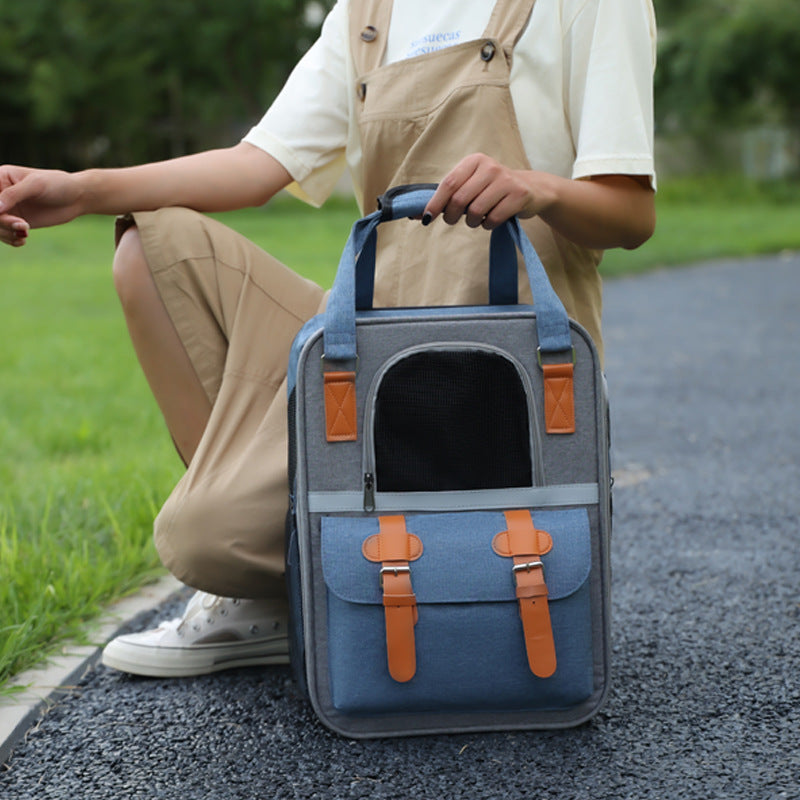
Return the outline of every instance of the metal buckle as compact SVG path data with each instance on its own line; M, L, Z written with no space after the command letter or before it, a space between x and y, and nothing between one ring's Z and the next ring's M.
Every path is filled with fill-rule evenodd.
M396 576L400 573L410 573L410 566L383 566L380 571L380 575L382 576L387 573L390 573Z
M530 570L534 568L539 567L543 568L544 564L541 560L538 560L514 565L511 571L515 573L523 571L530 572Z
M384 574L391 574L396 577L401 573L410 575L411 570L409 566L381 566L380 573L379 584L382 590L384 587Z
M352 371L357 373L359 370L360 355L359 357L358 353L355 357L354 364L352 359L349 359L341 363L348 364L353 364ZM326 361L330 361L333 359L328 359L324 353L320 356L321 372L324 374L326 371Z
M543 365L543 361L541 347L537 347L537 359L540 369ZM576 350L573 345L571 349L572 355L572 364L575 365L576 363ZM555 363L564 363L562 362L552 362ZM561 352L566 352L564 351L558 351Z

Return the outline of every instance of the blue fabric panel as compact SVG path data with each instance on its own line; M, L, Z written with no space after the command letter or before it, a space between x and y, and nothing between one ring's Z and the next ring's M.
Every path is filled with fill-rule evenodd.
M418 600L419 621L415 628L417 671L411 682L397 683L389 676L386 660L385 623L377 572L379 566L366 561L360 551L361 541L379 529L377 519L323 518L322 560L328 587L328 653L333 706L345 713L371 714L390 713L395 708L410 711L483 711L563 709L584 702L593 692L592 632L588 575L591 557L587 513L582 509L534 512L535 525L550 532L555 542L553 551L544 558L557 660L556 674L544 680L530 673L509 559L498 556L490 549L492 536L505 528L503 512L485 512L407 516L407 528L423 539L423 556L411 564L412 583ZM347 567L355 557L356 568Z
M377 211L355 222L343 251L325 311L324 350L326 357L334 361L341 360L354 360L356 355L355 307L356 303L356 290L355 283L356 261L364 245L379 223L381 211Z
M516 601L511 559L498 556L492 549L492 539L499 532L506 530L505 517L501 511L411 515L406 516L407 530L422 539L424 551L420 559L411 563L412 581L418 603L456 603L494 601ZM376 517L322 517L322 557L324 577L329 590L349 603L382 604L379 582L379 565L368 561L361 552L362 543L369 536L379 532L379 523ZM591 565L591 551L588 516L584 508L536 511L533 516L536 527L550 533L554 541L553 549L542 558L550 600L559 600L578 590L588 577Z
M534 676L528 666L517 602L499 603L434 604L421 606L415 632L417 672L410 682L398 683L389 676L386 659L384 612L381 606L351 604L328 594L328 646L332 702L339 711L362 714L391 712L394 708L404 711L482 711L563 709L584 702L593 692L592 632L590 614L589 587L587 583L569 598L549 604L557 658L555 675L545 679Z
M512 217L506 224L509 234L524 258L533 295L537 321L537 331L540 351L547 353L559 353L571 350L572 345L569 328L569 321L563 305L550 283L542 263L536 251L520 224L518 218Z
M317 315L307 321L296 335L291 348L287 371L287 396L290 396L296 385L300 354L307 341L324 326L324 315Z

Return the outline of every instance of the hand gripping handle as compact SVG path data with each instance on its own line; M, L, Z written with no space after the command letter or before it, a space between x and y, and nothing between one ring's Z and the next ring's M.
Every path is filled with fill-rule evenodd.
M376 241L376 228L383 222L421 215L436 189L434 185L425 184L392 188L379 199L380 209L356 221L342 254L325 313L324 334L324 353L326 361L354 361L356 357L356 309L371 308L373 290ZM506 304L512 296L516 300L517 270L515 248L522 252L533 296L539 345L541 353L552 353L570 350L572 346L567 313L551 285L539 257L515 216L493 231L490 249L490 304Z

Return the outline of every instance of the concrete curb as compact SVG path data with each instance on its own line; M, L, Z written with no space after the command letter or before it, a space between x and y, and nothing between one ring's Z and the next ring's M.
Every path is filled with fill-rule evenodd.
M0 697L0 765L5 764L14 749L47 711L75 690L75 684L99 662L103 645L116 635L119 630L137 615L154 608L182 589L184 585L171 576L165 576L155 583L147 586L137 593L114 604L91 629L91 638L99 644L82 646L67 642L59 654L52 657L43 665L20 674L10 682L10 686L25 687L11 697Z

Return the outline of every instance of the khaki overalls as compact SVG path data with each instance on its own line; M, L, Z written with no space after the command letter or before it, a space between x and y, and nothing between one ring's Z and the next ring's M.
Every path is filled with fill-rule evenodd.
M351 0L351 47L357 75L358 113L364 164L366 211L374 210L374 198L391 186L419 182L438 182L461 158L479 151L514 169L531 169L519 131L508 83L514 45L524 30L536 0L498 0L483 36L476 40L381 67L393 5L385 0ZM486 303L488 233L437 222L429 229L398 223L380 228L381 251L376 274L376 305L421 305ZM597 267L601 255L567 241L539 219L522 221L570 317L582 323L600 348L601 285ZM530 302L530 291L521 268L520 295L522 302Z
M324 307L325 293L222 224L183 208L133 214L160 295L213 405L209 423L194 458L155 521L155 542L163 562L177 577L195 588L226 596L263 597L283 595L284 528L287 502L286 368L291 340L305 321ZM529 169L507 85L514 44L526 26L534 1L499 0L481 39L381 67L391 13L389 0L351 0L351 46L357 77L354 87L364 156L366 213L374 209L374 198L395 184L438 181L464 156L481 151L514 168ZM488 232L437 221L427 227L403 220L380 227L375 306L486 303ZM600 346L600 282L596 267L598 255L569 243L537 218L524 223L570 316L584 324ZM522 278L521 299L529 301L530 291Z

